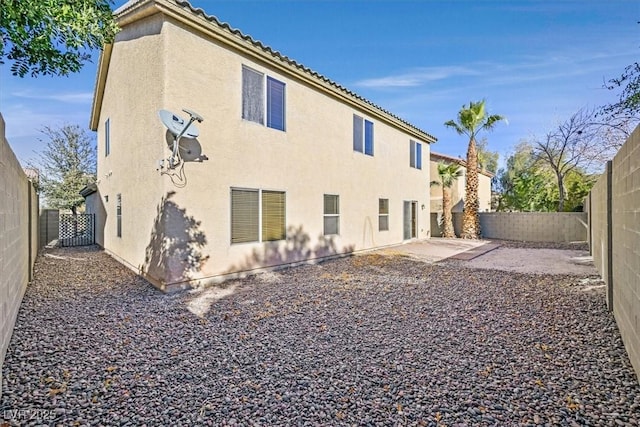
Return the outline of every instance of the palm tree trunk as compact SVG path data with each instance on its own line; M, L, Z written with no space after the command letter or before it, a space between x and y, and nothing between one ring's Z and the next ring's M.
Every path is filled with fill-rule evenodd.
M449 188L443 186L443 230L442 237L447 238L456 238L453 223L451 208L451 192Z
M465 193L463 220L463 226L461 236L464 239L478 239L480 236L480 227L478 211L479 210L478 191L477 151L475 138L471 137L469 142L467 154Z

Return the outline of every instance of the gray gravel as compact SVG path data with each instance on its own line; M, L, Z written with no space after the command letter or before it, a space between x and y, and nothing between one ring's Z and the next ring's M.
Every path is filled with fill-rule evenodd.
M544 276L469 269L460 264L427 264L399 256L366 255L251 277L226 284L222 290L163 295L98 250L58 250L38 259L35 283L28 288L3 368L3 392L0 415L11 425L350 425L485 426L498 425L597 426L638 425L640 418L640 387L630 365L611 314L606 311L603 289L583 286L580 276ZM201 318L189 310L198 300ZM31 421L24 414L36 414Z

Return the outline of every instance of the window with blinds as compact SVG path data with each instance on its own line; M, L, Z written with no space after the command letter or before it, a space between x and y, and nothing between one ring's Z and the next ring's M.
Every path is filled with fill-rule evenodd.
M278 130L285 131L286 113L286 84L275 79L264 74L247 67L243 65L242 70L242 118L246 120L264 125L266 119L266 126Z
M284 192L270 191L262 191L262 241L274 241L286 239L286 198Z
M285 84L270 77L267 77L267 126L271 128L283 131L285 130Z
M339 195L332 195L324 194L324 235L335 235L339 234Z
M239 243L275 241L286 239L286 192L251 189L231 189L231 243Z
M410 142L410 167L418 169L422 169L422 144L412 140Z
M389 231L389 199L379 199L379 231Z
M359 152L372 156L374 155L374 139L373 124L372 122L354 114L353 119L353 150Z
M239 243L254 242L259 240L259 190L231 189L231 243Z

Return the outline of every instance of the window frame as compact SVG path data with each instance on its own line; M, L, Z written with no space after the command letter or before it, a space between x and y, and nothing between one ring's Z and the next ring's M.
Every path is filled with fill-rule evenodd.
M378 198L378 220L379 226L378 231L389 231L389 198ZM386 205L386 212L383 212L383 200ZM382 219L386 219L386 227L383 227L383 223Z
M270 242L286 240L286 191L266 190L260 190L260 223L259 221L261 242ZM264 225L270 219L264 215L268 215L265 211L265 193L271 195L281 195L282 199L281 203L282 207L282 211L276 219L281 222L280 226L283 228L279 232L279 236L275 238L270 238L268 234L269 232L269 225Z
M236 187L230 187L230 244L234 245L250 243L261 243L282 241L287 239L286 224L286 211L287 207L286 202L286 191L276 190ZM257 205L255 210L257 215L256 222L257 227L255 240L238 240L234 241L234 210L233 195L235 191L244 192L257 193ZM265 216L264 193L273 194L279 194L283 195L281 221L282 229L279 238L269 238L265 234Z
M241 81L242 89L242 107L241 112L242 120L250 121L275 130L286 132L287 92L287 83L243 64L242 67L242 77ZM252 107L254 103L248 101L252 100L247 91L245 72L248 76L252 74L256 77L260 77L260 94L259 99L255 102L255 106L260 108L259 114L252 113ZM281 116L280 118L274 109L278 109ZM278 95L278 89L281 89L281 97L275 95ZM280 105L277 101L281 101Z
M375 153L375 140L374 123L367 119L354 113L353 116L353 151L358 152L373 157Z
M340 235L340 196L336 194L331 194L325 193L323 196L323 235L325 236ZM327 197L335 197L336 213L327 213ZM331 218L336 218L337 220L335 233L327 233L327 219Z
M420 170L422 170L422 143L414 140L410 140L410 167Z

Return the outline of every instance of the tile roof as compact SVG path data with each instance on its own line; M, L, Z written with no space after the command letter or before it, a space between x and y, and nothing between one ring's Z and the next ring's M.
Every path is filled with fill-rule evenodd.
M410 128L428 137L429 142L436 142L437 138L425 131L386 110L334 81L279 52L237 29L231 27L228 23L220 21L217 17L207 14L202 8L194 8L187 0L174 0L176 4L192 13L200 16L215 25L244 40L259 49L279 60L327 84L349 96L365 103L383 113L399 121ZM133 6L141 0L131 0L118 10L123 13L128 8Z

